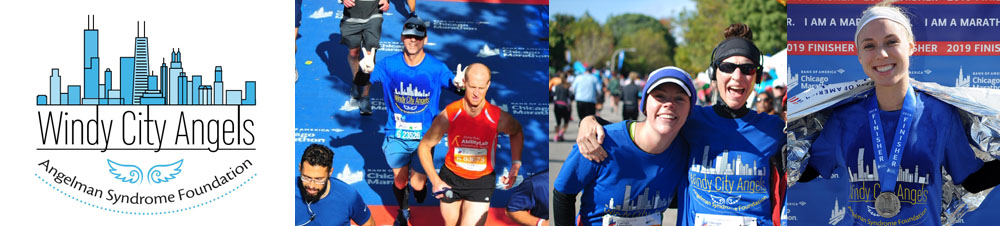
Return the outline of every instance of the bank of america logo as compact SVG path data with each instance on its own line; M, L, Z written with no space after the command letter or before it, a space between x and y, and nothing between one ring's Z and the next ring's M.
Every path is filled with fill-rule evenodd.
M103 72L103 83L101 77L98 41L99 34L94 23L94 16L88 16L88 24L84 32L83 85L67 85L65 91L62 89L60 68L52 68L50 76L49 94L39 94L36 99L36 105L255 105L255 81L246 81L243 90L226 90L222 77L222 66L216 66L214 72L214 82L206 86L201 75L188 76L182 66L180 49L172 49L169 67L164 57L158 75L150 70L149 39L145 35L145 23L137 22L133 56L120 57L118 74L120 83L117 89L113 89L111 68L106 68Z

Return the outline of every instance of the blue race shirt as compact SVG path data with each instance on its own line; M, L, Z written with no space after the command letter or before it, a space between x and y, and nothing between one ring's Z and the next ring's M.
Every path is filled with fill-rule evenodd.
M694 107L681 133L690 146L690 157L686 163L688 170L687 177L689 184L682 195L683 201L679 208L679 212L683 213L678 225L729 225L734 223L764 225L772 225L769 185L770 181L770 158L778 153L787 140L783 131L785 123L779 117L750 111L742 117L734 119L724 118L715 113L711 106Z
M383 59L376 64L370 78L370 83L381 82L388 118L385 129L385 135L407 140L420 140L431 124L434 118L439 112L439 98L442 88L448 88L454 75L444 64L429 54L425 54L424 59L416 66L410 66L406 64L403 53L398 53Z
M521 211L528 210L530 215L543 219L549 219L549 195L550 191L548 187L549 174L547 169L542 172L534 175L525 180L518 186L514 190L508 202L507 209L509 211Z
M371 218L371 213L365 204L359 193L352 187L346 183L335 178L330 178L329 183L330 183L329 194L325 197L316 202L311 204L312 211L316 215L308 225L350 225L350 219L359 224L363 224ZM295 226L310 221L310 215L308 208L301 195L299 186L296 186L295 193ZM298 177L295 182L298 183Z
M850 175L846 177L851 183L847 216L854 216L854 225L884 224L907 225L940 225L942 185L941 172L942 166L946 169L955 183L959 183L982 166L983 162L975 157L966 134L962 129L963 125L954 107L921 92L914 92L916 96L914 119L909 136L906 141L897 178L897 185L893 189L900 201L901 209L897 215L891 218L885 218L878 215L874 208L874 200L882 192L875 164L870 128L867 119L868 108L864 101L855 101L836 108L811 147L809 165L820 172L823 177L828 178L837 167L846 167ZM896 132L895 128L901 111L886 112L879 109L885 139L892 139ZM888 141L886 151L891 151L894 144ZM868 99L874 101L875 96L871 90Z
M576 194L582 191L579 216L582 225L601 225L604 217L612 218L612 216L632 218L659 214L667 208L671 198L683 185L684 163L687 158L686 145L681 139L675 139L667 150L659 154L650 154L639 149L629 136L627 125L631 120L605 126L606 136L602 146L608 152L608 157L600 163L595 163L584 158L575 145L563 166L554 184L555 189L564 194ZM658 224L661 219L655 219Z

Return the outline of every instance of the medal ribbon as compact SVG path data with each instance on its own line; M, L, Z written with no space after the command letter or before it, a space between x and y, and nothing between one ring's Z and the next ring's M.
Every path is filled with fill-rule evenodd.
M893 141L891 157L887 157L886 146L883 135L884 126L882 127L877 100L877 98L869 98L869 109L868 114L870 128L872 136L872 142L874 149L875 155L874 155L877 166L876 170L878 174L881 187L881 192L892 192L896 184L899 171L901 157L904 150L905 143L910 132L913 114L915 110L915 95L912 87L908 86L904 99L900 117L897 126L898 132L896 133Z

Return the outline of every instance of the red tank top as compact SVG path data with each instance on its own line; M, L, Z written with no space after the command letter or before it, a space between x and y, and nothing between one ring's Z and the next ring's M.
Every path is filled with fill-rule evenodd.
M445 163L446 167L459 176L468 179L477 179L493 172L494 159L498 133L497 128L501 109L484 101L482 111L477 116L473 117L463 108L462 99L448 105L445 109L450 125L447 132L448 144L448 150Z

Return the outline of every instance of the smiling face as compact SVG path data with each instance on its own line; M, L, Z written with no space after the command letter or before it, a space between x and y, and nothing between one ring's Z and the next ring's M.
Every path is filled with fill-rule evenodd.
M685 122L690 111L690 97L684 92L683 88L673 83L666 83L658 86L650 92L646 100L645 107L646 123L654 129L658 133L664 135L678 132Z
M858 58L866 75L874 81L877 86L893 86L898 84L902 81L909 78L909 56L913 53L915 46L909 34L902 25L887 19L875 19L864 26L858 34Z
M403 35L402 38L403 43L406 54L411 55L416 55L422 52L425 43L428 37L423 37L411 35Z
M753 90L755 76L754 71L747 71L745 72L738 68L730 73L726 73L717 68L716 69L716 79L715 84L722 99L729 108L734 109L738 109L745 105ZM732 56L722 60L723 63L727 62L737 64L754 64L749 58L742 56Z

